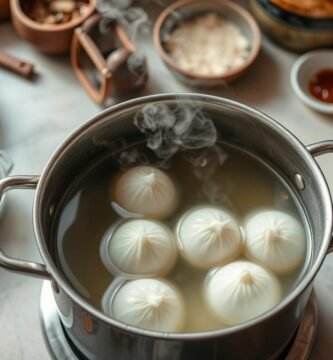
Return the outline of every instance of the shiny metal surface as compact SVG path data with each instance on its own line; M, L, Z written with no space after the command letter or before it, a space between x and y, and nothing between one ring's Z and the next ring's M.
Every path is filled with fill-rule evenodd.
M229 358L265 359L274 357L290 340L310 295L312 281L326 255L332 227L332 213L330 197L325 180L316 163L303 144L285 129L262 113L241 104L224 99L202 95L184 94L170 94L136 99L116 106L107 110L80 128L61 146L48 163L41 177L41 182L36 194L34 213L35 227L38 245L48 267L62 291L62 295L57 298L58 308L67 296L73 300L73 326L66 329L66 333L81 351L89 358L89 353L95 353L98 359L106 359L112 356L117 357L121 355L123 359L154 359L163 355L167 359L200 359L204 357L208 359ZM55 260L50 255L49 248L53 246L48 232L52 224L52 217L46 215L48 208L56 208L63 194L63 189L68 188L79 171L89 163L110 152L108 145L117 137L125 137L138 131L131 122L136 112L147 104L178 104L193 103L198 106L214 120L215 124L221 131L222 140L244 148L278 171L290 185L307 213L308 220L313 233L313 255L308 271L292 292L275 309L256 319L231 328L203 333L166 334L134 328L109 318L92 307L76 292L70 286L55 264ZM295 173L314 180L301 192L294 184ZM91 324L95 324L92 331L88 332L82 319L82 312ZM125 347L121 344L132 344Z
M46 269L45 265L21 260L12 258L8 256L2 251L0 249L0 265L8 270L43 278L47 279L51 279L49 272ZM3 197L6 191L13 189L35 189L37 185L39 180L39 176L13 176L0 180L0 197Z
M295 183L298 188L298 189L303 190L305 188L305 184L302 176L303 175L297 174L295 176Z
M2 150L0 150L0 179L2 179L9 175L9 174L12 169L14 164L6 152ZM3 194L0 198L0 217L3 214L6 202L6 198L7 200L6 194Z
M304 360L308 359L316 336L318 325L318 305L316 297L314 290L311 295L310 299L307 305L298 329L295 336L295 339L285 359L286 360Z
M311 144L307 146L308 151L314 156L318 156L323 154L332 153L333 151L333 140L329 140L325 141L322 141L317 143Z
M45 281L42 287L40 301L40 320L44 338L51 356L56 360L80 360L80 356L76 354L65 336L58 313L51 286L49 282ZM303 316L291 345L288 345L287 355L285 356L285 360L305 360L309 357L316 335L318 323L318 307L316 297L313 291L304 313Z
M79 357L77 357L65 336L58 313L51 286L49 282L45 281L42 287L40 299L40 322L44 339L47 345L49 352L53 359L58 360L79 360Z
M333 153L333 140L326 140L328 141L324 141L308 145L307 148L308 150L314 157L319 156L324 154ZM328 253L329 253L333 252L333 237L332 235L332 240L330 245L328 249Z
M0 266L9 270L20 273L33 276L40 277L46 279L51 279L49 272L46 269L45 265L21 260L12 258L6 255L0 250Z
M57 286L54 295L66 334L80 351L89 359L105 359L140 360L167 359L198 360L204 358L208 360L227 359L275 359L290 341L296 330L312 291L312 282L320 267L327 253L331 239L332 227L332 206L330 194L324 177L314 158L300 141L282 126L261 112L239 103L217 97L195 94L164 94L135 99L115 106L103 112L79 128L63 142L50 159L43 171L37 186L34 204L34 228L39 249L46 266ZM294 195L304 211L307 222L311 230L311 245L309 251L308 267L291 292L272 310L253 320L229 328L199 333L164 333L135 328L110 318L94 307L72 287L57 264L52 233L54 217L65 192L81 172L99 159L110 155L110 145L118 138L126 138L130 135L141 136L133 122L136 112L147 105L162 104L171 106L188 104L200 107L203 113L208 114L220 131L221 140L242 148L257 157L275 170L291 188ZM303 190L298 189L294 182L295 174L301 174L307 182Z

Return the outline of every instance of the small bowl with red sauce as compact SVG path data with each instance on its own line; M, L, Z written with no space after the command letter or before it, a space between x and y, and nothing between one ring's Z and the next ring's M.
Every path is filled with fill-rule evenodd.
M297 96L307 105L317 111L324 113L333 114L333 50L315 50L307 53L298 58L292 67L291 72L291 85Z

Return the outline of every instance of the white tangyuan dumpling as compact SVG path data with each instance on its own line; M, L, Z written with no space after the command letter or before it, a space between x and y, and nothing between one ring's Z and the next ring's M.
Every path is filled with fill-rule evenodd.
M204 291L205 299L209 309L225 324L229 325L233 325L247 321L260 315L271 309L281 301L281 287L279 282L275 275L269 271L258 265L247 261L236 261L225 266L215 269L207 276Z
M125 222L116 227L111 236L108 246L108 256L112 264L119 270L126 273L138 275L159 275L167 273L174 266L177 256L177 246L173 234L169 228L161 223L154 221L143 219L134 219Z
M149 217L157 219L164 219L170 216L175 210L178 204L179 198L177 190L173 181L166 173L159 169L149 166L136 166L124 172L117 181L113 193L115 202L127 211L140 214Z
M255 261L260 263L274 272L280 274L291 272L301 265L304 260L306 244L304 231L300 223L293 217L283 212L275 210L266 210L254 214L246 219L244 227L245 229L245 237L246 251L248 256Z
M177 235L178 245L184 258L190 263L198 267L207 269L211 267L231 260L238 256L242 248L242 236L239 224L230 213L215 207L199 207L191 210L184 214L182 218L178 222L176 230Z
M139 279L126 282L117 291L113 297L111 307L111 313L114 318L127 324L146 329L151 330L167 332L174 332L181 331L184 323L185 315L185 308L183 299L178 290L167 282L155 279Z

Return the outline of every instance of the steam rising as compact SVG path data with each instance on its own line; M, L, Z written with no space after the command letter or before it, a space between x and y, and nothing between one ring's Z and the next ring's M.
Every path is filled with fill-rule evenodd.
M140 164L141 165L147 165L149 164L149 160L146 154L137 150L138 149L132 148L127 149L129 150L125 150L120 153L118 158L118 162L122 169L128 168L131 166Z
M200 107L192 103L185 103L177 102L177 105L151 104L145 106L136 114L134 123L140 131L145 135L147 147L152 150L160 161L158 165L166 168L170 159L178 152L183 152L183 158L191 164L193 168L193 174L201 183L201 194L198 194L202 201L207 201L212 204L218 204L223 205L234 211L236 210L232 202L227 194L230 192L230 186L221 175L220 169L229 157L218 143L218 132L213 122L208 115L203 112Z
M202 181L205 182L215 176L220 166L224 164L228 157L224 150L218 145L215 145L210 148L195 152L191 152L186 154L184 154L184 158L193 165L194 169L195 176Z
M134 122L138 129L145 135L147 143L147 147L151 149L160 160L168 161L177 151L182 151L200 149L207 147L213 146L217 140L217 131L211 119L204 115L199 107L191 104L185 104L173 106L168 106L164 104L150 104L143 107L141 111L137 113Z
M136 37L139 32L146 32L151 26L147 13L143 9L139 7L132 6L132 0L101 0L97 3L96 7L99 13L103 14L103 18L100 23L100 29L101 33L108 33L113 22L117 20L126 31L131 41L134 41Z
M181 153L182 158L191 165L190 171L201 184L200 192L193 195L195 200L225 207L234 212L238 212L229 196L232 189L232 183L228 182L221 169L228 159L228 155L219 143L219 134L209 115L203 112L200 107L192 103L183 103L179 100L176 104L169 105L158 103L145 105L135 116L134 124L145 137L145 144L152 152L143 151L141 139L137 144L121 137L112 141L105 139L99 139L96 135L93 140L96 146L107 148L120 168L124 170L137 165L153 165L164 169L169 167L173 156L177 153Z
M218 205L222 205L234 212L238 212L228 195L231 189L231 184L227 183L227 182L223 175L219 170L228 159L228 155L219 144L215 144L215 145L206 149L202 149L199 151L184 153L184 159L193 165L193 172L195 176L202 184L199 196L202 201L207 201L212 204Z
M134 124L145 137L147 146L157 158L152 160L146 152L123 139L112 142L105 140L94 139L95 143L106 148L115 153L115 158L122 170L135 165L145 165L153 162L156 166L164 168L168 167L173 156L179 152L183 152L183 158L192 165L194 176L202 183L202 190L200 195L203 201L208 201L213 204L224 204L230 208L234 208L227 195L229 186L221 176L218 170L227 161L227 155L218 143L218 133L213 122L196 103L178 101L174 104L168 104L158 103L145 105L135 116ZM104 17L100 24L100 32L105 33L109 32L114 21L118 21L126 31L132 43L137 35L149 31L151 24L145 11L140 7L133 6L133 0L98 0L97 9ZM131 73L137 75L136 80L139 84L145 81L146 71L142 71L146 66L145 56L137 53L130 55L127 61L128 68ZM172 26L182 19L175 11L171 22L165 27ZM165 7L164 0L154 0L154 3ZM148 6L151 0L144 1Z
M97 7L99 11L102 9L117 8L115 9L123 10L127 9L133 2L133 0L99 0L97 3Z
M140 86L144 84L145 84L147 77L147 64L145 56L141 55L137 53L133 53L128 57L127 61L127 65L128 69L135 77L135 82L134 86Z

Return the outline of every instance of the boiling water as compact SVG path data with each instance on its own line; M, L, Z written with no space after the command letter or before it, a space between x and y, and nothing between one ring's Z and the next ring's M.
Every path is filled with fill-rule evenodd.
M252 211L262 208L274 208L285 211L299 219L301 223L305 224L290 191L277 175L256 159L242 151L225 144L219 145L203 152L193 151L179 152L168 161L166 172L176 181L181 193L181 204L174 215L165 223L172 228L181 214L193 206L212 203L231 210L241 220ZM64 198L63 206L58 210L55 233L60 265L72 286L96 308L101 308L101 300L105 291L113 280L112 276L104 266L100 258L100 242L107 230L119 217L111 206L110 185L125 165L128 157L124 160L124 152L118 151L86 173L73 186ZM191 332L220 328L224 326L204 307L202 287L207 271L197 270L179 257L175 267L167 278L181 290L186 303L187 316L184 331ZM147 161L158 167L157 159L142 145L137 145L131 149L126 148L126 154L140 154L142 150L145 155L137 158L140 164ZM288 293L297 280L302 268L293 273L279 278L281 282L284 295Z

